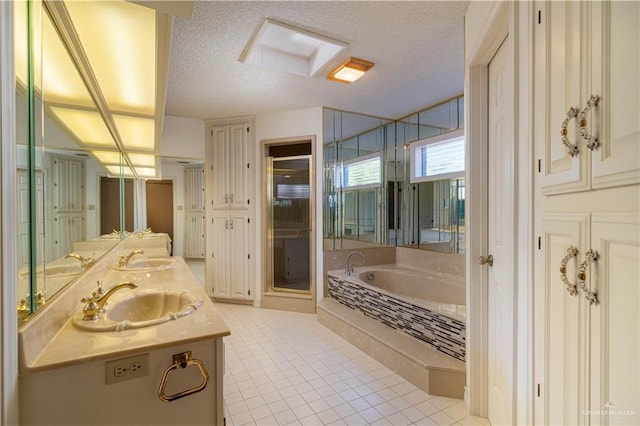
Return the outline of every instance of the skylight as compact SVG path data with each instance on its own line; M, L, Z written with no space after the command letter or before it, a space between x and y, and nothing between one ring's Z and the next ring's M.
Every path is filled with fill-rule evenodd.
M266 19L254 38L249 41L240 58L240 62L261 66L269 69L307 77L313 76L349 44L336 39L269 19Z

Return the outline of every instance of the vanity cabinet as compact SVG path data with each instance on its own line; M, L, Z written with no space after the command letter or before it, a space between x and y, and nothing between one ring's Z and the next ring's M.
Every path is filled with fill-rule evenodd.
M185 228L184 257L189 258L204 258L205 242L205 199L204 176L204 167L185 167Z
M248 196L248 173L250 168L248 139L250 128L247 122L233 125L215 126L211 129L208 157L208 164L212 177L212 195L211 204L214 209L225 209L229 210L242 209L246 210L250 203Z
M535 232L537 245L534 258L534 381L534 419L536 424L640 424L640 366L637 361L640 350L640 286L640 135L639 106L640 80L638 40L640 36L640 2L593 1L589 2L536 2L535 7L537 21L534 28L534 135L538 162L535 177Z
M26 425L160 425L224 425L222 382L224 367L222 338L218 338L154 349L131 351L126 355L98 360L90 360L22 375L20 379L20 425ZM190 351L193 358L200 361L208 377L206 385L201 391L167 402L161 400L158 396L164 373L173 365L173 356ZM171 395L192 389L203 381L196 367L191 365L186 368L174 368L166 377L165 393ZM130 372L131 365L141 359L141 373ZM114 340L119 338L110 336Z
M227 213L223 212L214 212L208 231L209 235L208 241L212 242L206 261L207 292L213 297L229 299L247 299L251 297L249 286L249 273L251 262L251 256L248 249L249 227L249 219L247 214L242 212Z

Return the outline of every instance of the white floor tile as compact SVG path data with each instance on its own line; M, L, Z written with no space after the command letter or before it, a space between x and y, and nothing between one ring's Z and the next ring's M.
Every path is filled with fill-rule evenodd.
M450 417L455 420L458 421L471 415L467 409L465 404L460 402L446 408L441 411Z
M217 303L216 305L233 333L225 339L225 408L228 425L255 424L262 426L289 424L300 424L307 426L326 424L390 424L394 425L411 424L486 424L486 420L470 416L461 400L432 396L418 389L412 384L317 322L317 317L313 315L271 310L257 309L250 306Z
M439 425L451 425L455 423L455 420L450 417L442 412L438 412L428 417L431 419Z

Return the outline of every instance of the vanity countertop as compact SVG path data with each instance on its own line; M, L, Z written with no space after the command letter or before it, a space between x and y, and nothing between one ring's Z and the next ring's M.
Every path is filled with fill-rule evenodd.
M41 343L39 348L33 339L46 339L46 335L51 335L51 330L45 331L47 327L55 327L55 324L29 324L19 332L20 346L20 369L22 374L51 369L95 360L126 356L163 347L221 337L229 335L230 330L217 310L182 258L175 257L177 264L171 268L154 271L116 271L109 267L103 267L100 276L105 290L122 281L132 281L138 284L138 288L134 290L123 289L115 293L109 300L109 304L114 305L119 299L130 297L132 291L142 291L155 289L187 291L203 301L202 305L190 315L160 324L144 328L99 332L81 330L74 325L70 315L65 322L60 322L59 329L48 342ZM83 308L77 291L66 295L67 299L60 309L73 309L75 313ZM43 317L33 319L46 322L46 312L42 312ZM51 310L55 310L56 306L51 306Z

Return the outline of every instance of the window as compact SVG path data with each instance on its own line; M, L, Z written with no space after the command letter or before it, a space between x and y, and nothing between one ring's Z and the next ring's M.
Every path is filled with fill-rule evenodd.
M431 138L415 142L410 145L411 152L410 157L411 179L411 183L418 182L429 181L453 178L464 176L465 168L465 146L464 135L462 131L455 131Z
M381 184L381 158L380 153L375 153L370 155L358 157L351 160L345 161L341 167L336 168L336 186L342 185L344 190L376 187ZM342 173L342 179L338 178L340 173Z

